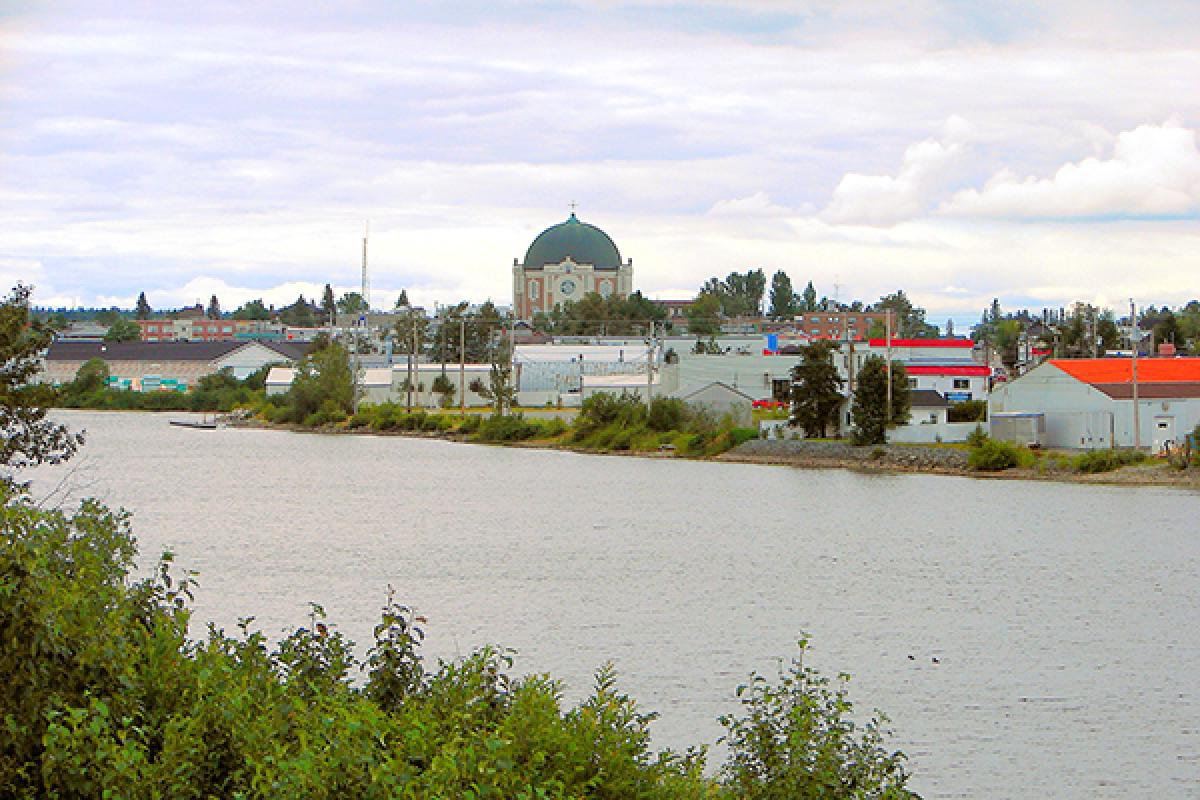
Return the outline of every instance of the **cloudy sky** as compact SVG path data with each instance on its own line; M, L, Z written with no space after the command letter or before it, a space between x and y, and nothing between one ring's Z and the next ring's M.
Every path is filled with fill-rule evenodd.
M227 309L256 296L281 305L328 282L346 290L357 284L363 221L370 219L373 302L388 306L402 286L419 303L511 298L511 266L541 229L565 218L574 199L581 217L605 229L634 263L636 284L650 297L689 298L705 278L751 267L787 271L799 288L811 278L823 294L868 300L903 286L936 320L973 318L996 295L1006 307L1060 305L1075 301L1180 303L1200 295L1200 4L1192 2L825 2L621 0L437 2L354 0L305 3L142 0L0 0L0 280L33 282L44 305L130 304L142 289L157 308L205 300L215 291Z

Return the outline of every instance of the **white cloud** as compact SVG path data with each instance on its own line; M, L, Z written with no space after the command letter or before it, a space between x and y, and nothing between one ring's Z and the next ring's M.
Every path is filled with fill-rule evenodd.
M372 269L378 304L403 286L417 303L509 298L512 261L541 229L565 217L569 199L581 201L580 216L608 230L634 262L639 289L688 295L708 276L757 265L867 300L901 286L928 300L931 312L998 296L1029 296L1026 287L1120 286L1131 262L1153 277L1159 303L1188 293L1198 242L1190 221L1116 224L934 213L963 186L984 189L1001 168L1051 182L1062 163L1119 161L1115 132L1191 110L1179 126L1200 126L1200 50L1179 14L1150 0L1130 13L1109 2L1024 5L1021 13L973 8L961 14L934 0L905 5L771 2L747 17L733 0L700 10L681 2L666 15L641 3L477 3L470 14L437 5L360 1L348 7L170 3L64 0L26 18L0 17L0 48L7 53L0 90L0 257L26 265L43 296L82 301L160 292L164 303L206 301L212 286L226 307L250 296L291 303L300 287L355 286L362 219L372 219ZM1180 208L1179 196L1147 194L1144 207ZM1127 162L1153 173L1145 153Z
M971 127L959 117L953 117L945 124L945 132L941 140L927 140L910 145L906 150L899 171L894 175L870 175L852 172L843 176L834 190L831 202L822 213L822 218L834 224L867 225L889 225L924 215L936 201L936 196L956 176L966 151L966 141Z
M982 188L961 191L941 207L942 212L950 215L1010 218L1064 218L1105 216L1126 217L1188 216L1200 213L1200 156L1194 131L1173 123L1161 125L1144 125L1117 135L1109 158L1092 157L1062 165L1051 178L1019 177L1007 168L996 174Z
M793 210L781 205L774 204L768 194L760 191L744 197L720 200L713 205L708 212L710 216L743 217L771 217L786 216L794 214Z

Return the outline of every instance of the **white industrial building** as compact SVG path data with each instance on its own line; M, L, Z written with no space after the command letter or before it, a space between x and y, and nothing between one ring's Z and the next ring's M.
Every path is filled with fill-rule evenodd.
M408 403L408 388L411 375L413 407L431 409L442 407L444 397L434 391L433 384L443 373L455 392L449 408L458 408L463 401L468 408L489 407L492 402L470 390L471 383L477 379L486 384L490 374L491 364L455 364L422 363L412 365L411 373L407 364L397 364L390 367L369 367L359 371L358 382L361 402L378 405L387 402ZM275 367L268 372L265 385L266 395L287 393L295 377L295 368ZM460 394L460 379L465 377L466 388L465 399Z
M1024 443L1035 442L1051 448L1090 449L1139 446L1158 452L1179 441L1200 423L1200 358L1149 358L1137 360L1137 437L1134 432L1133 363L1131 359L1048 360L1013 381L997 386L989 398L990 429L995 437Z

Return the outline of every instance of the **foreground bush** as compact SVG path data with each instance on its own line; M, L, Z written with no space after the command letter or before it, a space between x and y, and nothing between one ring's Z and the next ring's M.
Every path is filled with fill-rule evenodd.
M835 687L798 661L774 683L758 676L740 694L744 713L723 718L731 755L718 780L704 776L704 750L652 752L648 728L654 717L617 689L611 668L600 669L591 695L576 707L563 708L561 684L547 676L513 677L508 653L492 648L427 668L419 652L422 619L389 597L364 662L355 661L353 647L313 605L309 621L274 646L245 619L233 636L211 627L202 641L187 638L192 577L173 574L169 554L149 580L130 581L135 549L127 517L89 501L74 513L41 510L20 490L4 483L0 495L0 796L19 798L710 798L907 798L903 756L885 749L880 718L857 730L842 680Z

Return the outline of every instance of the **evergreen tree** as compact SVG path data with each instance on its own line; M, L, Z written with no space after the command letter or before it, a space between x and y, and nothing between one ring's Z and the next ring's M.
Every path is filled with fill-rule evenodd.
M207 310L206 315L209 319L216 320L221 319L222 314L218 298L214 293L211 297Z
M324 325L331 326L335 323L337 310L336 302L334 293L330 284L327 283L324 288L321 305L321 309L323 318Z
M907 372L899 362L892 362L892 400L890 414L887 405L887 367L883 358L872 355L865 360L857 375L851 411L854 443L859 445L886 444L886 432L888 428L907 423L910 416L911 400Z
M151 309L146 298L145 291L139 293L136 306L136 317L139 319L148 319L152 313Z
M794 316L796 311L795 294L790 278L783 270L778 270L771 279L769 316L775 319L782 319L791 320Z
M817 292L811 280L809 281L802 294L801 301L800 310L804 312L812 312L818 310Z
M817 341L801 349L801 361L792 369L791 414L791 424L803 427L806 437L825 437L829 425L837 425L837 416L843 400L842 389L844 382L830 356L836 345L827 341Z
M395 306L397 310L409 308L411 305L407 294L406 289L401 289L400 293L396 301Z

